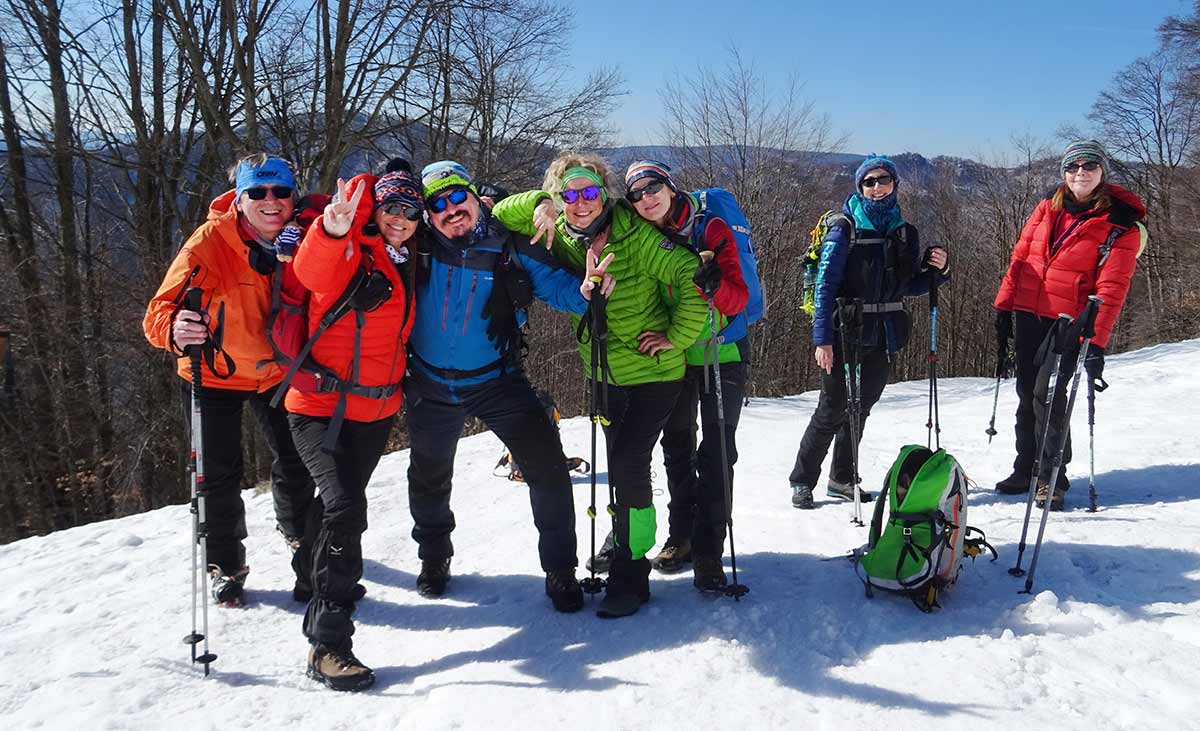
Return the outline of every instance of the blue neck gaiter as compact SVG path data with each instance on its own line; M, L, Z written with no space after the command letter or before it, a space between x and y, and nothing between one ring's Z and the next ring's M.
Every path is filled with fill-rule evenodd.
M897 217L898 209L898 197L894 190L892 193L880 200L876 201L860 195L859 197L864 211L873 228L882 235L888 233L890 224Z

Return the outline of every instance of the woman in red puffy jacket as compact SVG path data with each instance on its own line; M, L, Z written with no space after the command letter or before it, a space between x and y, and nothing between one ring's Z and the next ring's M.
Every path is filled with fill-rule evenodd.
M311 350L314 361L337 375L323 377L319 393L290 389L286 401L293 438L318 489L323 515L319 523L319 535L307 537L302 550L311 547L311 596L302 627L311 644L307 674L336 690L360 690L374 683L373 672L354 657L351 648L354 628L351 617L362 590L357 584L362 574L361 536L367 526L365 487L384 450L392 424L403 398L400 384L406 368L406 343L414 321L413 301L402 274L421 227L421 183L409 170L397 170L379 177L359 175L348 183L338 180L338 194L310 228L294 258L295 275L311 293L308 310L310 339L322 325L322 320L354 291L348 313L322 333Z
M1091 294L1103 298L1095 323L1095 334L1085 362L1089 379L1100 378L1105 348L1128 291L1145 230L1137 224L1145 217L1145 207L1135 194L1106 180L1109 164L1102 146L1092 139L1069 144L1061 161L1062 182L1034 211L1023 228L995 301L997 335L1002 345L1015 333L1016 381L1019 400L1015 425L1017 454L1012 475L997 483L996 490L1009 494L1025 493L1029 489L1043 425L1042 404L1034 390L1041 390L1043 398L1049 376L1042 346L1060 313L1078 317ZM1051 509L1062 509L1069 483L1064 473L1071 456L1069 432L1061 436L1066 440L1063 461L1051 499ZM1044 463L1037 496L1039 505L1049 496L1048 467ZM1063 374L1073 371L1075 357L1064 357Z

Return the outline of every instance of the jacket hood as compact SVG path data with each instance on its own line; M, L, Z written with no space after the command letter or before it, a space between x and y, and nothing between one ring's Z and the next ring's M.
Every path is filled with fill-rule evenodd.
M225 219L237 217L236 200L235 190L231 189L217 197L211 202L207 218L208 221L216 223Z
M1113 222L1122 226L1128 227L1145 218L1146 210L1145 206L1141 200L1135 193L1115 184L1106 183L1106 190L1113 199L1113 207L1108 218Z

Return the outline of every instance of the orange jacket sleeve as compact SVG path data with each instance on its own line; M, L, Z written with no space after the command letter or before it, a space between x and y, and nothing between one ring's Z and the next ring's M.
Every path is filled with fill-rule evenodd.
M323 228L323 214L313 222L295 256L294 270L301 283L310 291L320 293L339 294L345 290L361 263L362 254L359 246L353 245L353 231L360 225L357 216L349 234L339 238L331 237ZM345 253L349 244L351 249L351 255L348 260Z
M172 327L185 287L197 286L204 287L208 267L191 245L185 245L170 266L158 290L148 305L143 324L144 333L147 339L154 347L168 351L175 355L182 355L182 351L174 343Z

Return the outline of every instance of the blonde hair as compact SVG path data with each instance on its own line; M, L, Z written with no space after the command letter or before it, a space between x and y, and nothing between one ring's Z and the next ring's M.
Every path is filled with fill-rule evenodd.
M603 158L597 155L572 151L562 151L549 165L543 178L542 189L553 197L556 206L562 205L559 194L563 191L562 176L570 167L581 167L594 171L603 181L609 200L620 197L619 181L615 178L613 172Z

